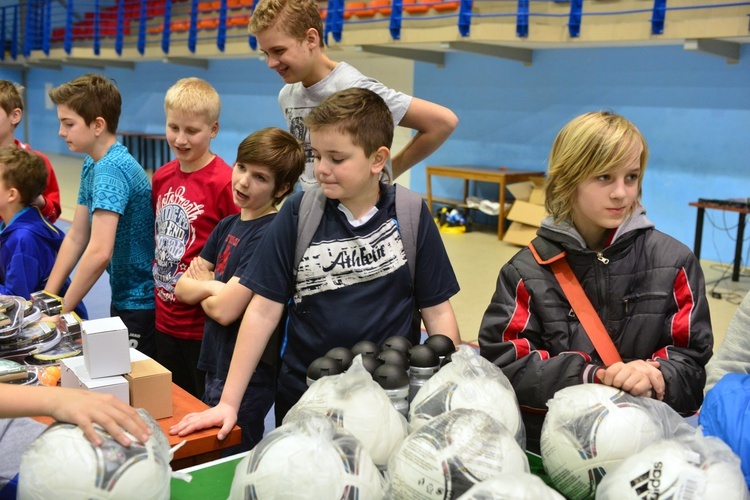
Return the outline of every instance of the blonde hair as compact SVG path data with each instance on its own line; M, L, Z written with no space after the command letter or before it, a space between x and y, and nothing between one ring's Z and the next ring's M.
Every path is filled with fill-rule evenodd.
M49 90L49 96L54 104L67 106L82 118L87 126L99 117L104 118L109 133L116 134L120 116L122 103L121 94L113 82L104 75L89 73Z
M0 177L8 189L15 188L19 193L23 205L29 205L43 192L47 185L48 172L43 160L35 154L26 150L14 146L0 147Z
M236 163L241 163L245 165L257 165L267 167L274 179L274 195L280 186L288 183L288 189L280 195L274 198L274 204L278 204L290 192L304 170L306 161L304 149L299 141L288 132L276 127L268 127L252 133L241 142L238 148Z
M167 92L165 96L164 105L165 113L172 111L177 111L192 115L201 115L206 119L207 123L212 124L218 121L221 109L221 101L218 93L209 83L202 79L195 77L179 79Z
M310 0L262 0L255 6L248 28L250 34L257 35L278 23L288 35L299 41L305 41L309 28L314 28L318 34L320 48L324 46L323 37L323 24L316 1Z
M587 179L609 173L622 167L631 156L636 148L641 147L637 200L641 200L642 190L642 182L648 158L648 149L646 141L638 129L629 121L623 117L609 111L598 111L581 115L568 122L557 135L551 150L545 188L545 206L557 224L568 218L576 198L576 190L579 184Z
M22 95L24 87L16 83L6 80L0 80L0 107L9 115L16 109L23 111L24 107Z

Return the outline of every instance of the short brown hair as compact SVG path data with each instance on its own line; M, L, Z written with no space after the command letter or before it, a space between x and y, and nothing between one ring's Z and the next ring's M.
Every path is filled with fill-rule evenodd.
M593 177L609 173L622 167L633 153L635 147L641 147L637 200L641 200L642 184L648 157L648 148L645 139L635 125L623 117L610 111L598 111L581 115L568 122L557 135L550 154L547 178L545 182L545 204L548 211L558 223L569 217L576 198L576 189L580 183Z
M164 102L165 114L171 110L185 113L193 115L202 115L210 125L217 122L221 111L221 102L218 92L206 81L200 78L194 77L187 77L179 80L167 91Z
M13 188L18 189L23 205L29 205L43 192L47 185L48 172L42 158L31 152L14 146L0 147L0 177L8 189Z
M104 119L107 125L107 130L112 134L116 134L120 116L122 103L121 94L113 82L101 74L89 73L49 90L49 96L54 104L67 106L83 118L87 126L99 117Z
M323 36L323 24L316 1L310 0L262 0L255 6L248 28L249 34L256 35L278 23L288 35L299 41L305 40L309 29L314 28L318 34L320 47L324 47Z
M379 95L369 89L355 88L350 88L332 94L326 98L308 114L304 121L309 130L314 131L327 127L331 127L350 136L353 144L362 148L368 157L381 147L391 148L394 131L393 117L387 105Z
M241 163L247 165L257 165L267 167L274 177L274 193L281 185L288 184L289 188L282 194L274 199L274 204L277 204L292 191L293 187L304 170L306 161L304 149L300 142L288 132L276 127L269 127L257 131L251 134L242 141L238 147L236 163Z
M9 116L13 111L15 109L19 109L23 112L24 106L22 96L24 88L23 86L7 80L0 80L0 106Z

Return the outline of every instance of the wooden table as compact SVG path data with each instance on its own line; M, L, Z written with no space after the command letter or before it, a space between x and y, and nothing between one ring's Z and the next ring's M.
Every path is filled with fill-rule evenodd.
M175 452L171 465L173 471L218 459L221 454L221 449L241 443L241 429L236 425L225 439L220 441L216 437L220 429L215 427L193 433L184 437L169 435L169 428L180 421L186 414L206 410L208 406L178 386L172 383L173 416L157 420L161 428L167 436L171 447L186 441L184 445ZM36 420L49 425L55 420L50 417L35 417Z
M431 176L437 176L464 179L463 199L459 205L464 206L469 193L469 180L498 183L499 187L498 239L502 239L505 230L506 210L505 212L506 189L508 183L527 181L536 178L542 178L546 175L544 171L530 171L509 169L505 167L500 167L469 165L455 165L451 166L426 166L427 206L434 215L433 201L453 205L457 204L451 201L432 198Z
M750 205L746 204L744 206L723 204L712 201L703 201L699 200L698 202L690 202L689 205L698 208L696 224L696 229L694 245L694 253L699 260L700 256L702 242L703 224L705 212L706 209L724 210L724 211L735 212L739 214L732 276L731 280L738 283L740 275L740 265L742 257L742 252L746 215L750 213Z

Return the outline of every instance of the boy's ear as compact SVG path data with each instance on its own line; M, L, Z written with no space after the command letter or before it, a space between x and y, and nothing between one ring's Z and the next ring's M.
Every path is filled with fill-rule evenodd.
M9 119L14 128L15 127L19 124L21 120L23 115L23 111L19 108L14 108L8 116Z
M97 137L107 130L107 125L106 120L102 117L97 117L92 121L91 125L93 128L94 132Z
M215 121L211 127L211 137L212 139L215 138L218 133L219 129L219 125L218 121Z
M380 146L371 156L372 165L371 166L371 172L374 174L379 174L385 167L387 161L390 156L390 150L384 146Z
M309 45L311 49L319 46L319 36L318 31L314 28L309 28L306 33L305 42Z
M22 199L20 193L17 188L13 187L8 190L8 199L7 201L11 203L16 203L21 201Z
M289 183L284 183L279 186L276 189L273 195L273 198L279 198L286 194L290 189L291 187Z

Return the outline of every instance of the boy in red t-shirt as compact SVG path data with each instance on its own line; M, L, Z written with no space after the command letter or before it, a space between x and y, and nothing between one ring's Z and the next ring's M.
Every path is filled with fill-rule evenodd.
M41 212L49 221L54 223L61 214L61 206L59 186L50 160L43 154L33 150L29 146L15 139L15 129L21 121L23 116L23 100L21 96L23 87L6 80L0 80L0 147L10 146L14 145L22 149L29 150L42 159L47 169L47 185L43 193L34 200L33 205L38 206Z
M223 218L240 211L233 201L231 185L231 167L210 151L210 142L216 135L219 128L218 120L221 105L219 95L211 85L199 78L186 78L180 80L167 91L165 99L166 127L167 140L176 158L157 170L152 178L152 196L155 213L155 259L153 267L156 303L156 335L157 355L159 362L172 372L173 382L198 398L203 397L205 374L197 368L206 314L199 305L189 305L179 302L174 293L174 287L193 259L198 256L212 230Z

